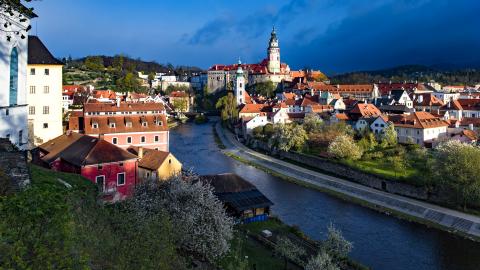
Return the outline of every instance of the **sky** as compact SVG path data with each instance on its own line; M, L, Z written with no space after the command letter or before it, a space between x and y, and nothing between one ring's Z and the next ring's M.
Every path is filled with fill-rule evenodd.
M242 0L238 1L222 0L37 0L26 5L33 6L38 16L32 23L31 34L38 35L56 57L66 57L70 55L75 58L90 55L109 55L124 54L134 58L176 65L188 65L207 68L215 64L233 64L240 58L243 62L256 63L265 58L271 29L275 26L279 40L282 62L289 64L292 69L311 68L321 70L329 74L360 70L373 70L408 64L474 66L480 67L480 0L474 0Z

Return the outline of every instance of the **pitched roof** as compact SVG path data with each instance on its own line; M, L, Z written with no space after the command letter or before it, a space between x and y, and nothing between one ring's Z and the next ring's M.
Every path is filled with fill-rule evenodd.
M350 110L349 114L355 114L360 115L364 117L368 117L381 115L381 111L374 105L372 104L358 103Z
M445 127L449 126L448 122L447 122L440 118L435 116L428 112L418 111L408 115L404 114L400 115L390 115L389 120L393 122L395 126L411 128L423 129L441 127Z
M162 151L151 149L143 148L143 157L139 159L138 166L144 168L151 170L156 170L160 168L167 158L171 153L169 152ZM138 156L139 151L139 147L131 146L126 150L133 154Z
M212 175L200 176L200 181L208 183L214 188L215 195L228 207L230 207L239 212L249 209L255 208L268 207L274 204L254 186L249 182L235 174L227 173L225 174Z
M263 111L268 106L265 104L254 104L246 103L248 104L244 104L239 113L259 113Z
M63 65L63 63L55 58L37 36L30 36L29 34L28 39L28 64L34 64L57 65Z
M50 163L59 158L66 161L71 164L80 167L80 166L97 164L124 161L132 159L136 159L136 156L104 140L89 136L70 132L72 133L62 135L39 146L42 151L48 153L42 158L45 162Z
M431 93L422 93L420 94L414 94L414 105L417 106L442 106L444 105L442 101L436 97Z
M166 116L162 114L157 114L155 115L119 115L97 116L84 116L84 129L86 134L99 134L122 133L141 132L164 131L169 131ZM99 126L97 128L93 128L93 123L95 123ZM110 127L109 123L115 123L115 127ZM131 126L127 126L127 123L131 123ZM142 125L146 122L146 126Z
M160 103L145 103L141 102L135 103L129 103L121 102L118 108L116 104L110 103L93 103L89 102L84 105L84 112L110 112L133 111L162 111L166 108Z

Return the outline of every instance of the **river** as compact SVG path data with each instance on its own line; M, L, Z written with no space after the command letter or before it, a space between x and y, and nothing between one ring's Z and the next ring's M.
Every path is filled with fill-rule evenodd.
M241 176L251 182L273 202L272 213L289 225L296 225L308 235L314 239L324 239L328 225L332 223L343 232L345 238L354 243L354 248L351 254L352 258L376 270L404 270L408 269L423 270L448 270L480 270L480 244L442 231L389 216L334 197L316 190L309 189L277 178L251 166L246 165L222 154L214 141L212 123L197 125L190 122L170 130L170 150L183 164L184 168L191 168L199 174L211 174L232 172Z

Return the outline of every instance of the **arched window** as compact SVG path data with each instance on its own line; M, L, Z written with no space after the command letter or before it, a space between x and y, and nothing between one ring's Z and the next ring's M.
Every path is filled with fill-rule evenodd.
M9 103L12 107L12 105L17 105L18 85L18 52L16 47L12 49L10 60L10 80L9 99Z

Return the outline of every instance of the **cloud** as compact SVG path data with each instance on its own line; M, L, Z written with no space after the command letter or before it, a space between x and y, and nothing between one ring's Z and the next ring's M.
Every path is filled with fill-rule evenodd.
M271 29L272 25L286 25L293 19L309 8L317 2L316 0L290 0L289 2L274 11L264 8L247 15L239 18L236 16L226 16L218 17L208 22L197 30L187 39L187 43L191 45L210 45L216 42L227 34L234 34L243 38L256 38L265 33L266 30Z

